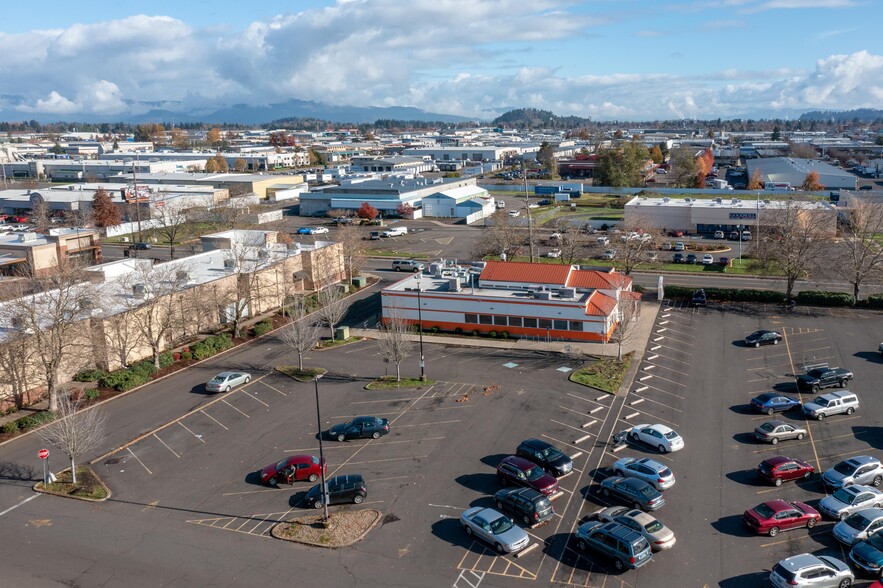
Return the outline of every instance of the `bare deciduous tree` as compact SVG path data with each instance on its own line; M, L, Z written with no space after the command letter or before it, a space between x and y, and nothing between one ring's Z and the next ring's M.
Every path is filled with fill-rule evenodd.
M154 220L158 223L153 229L162 236L170 244L170 259L175 260L175 253L176 243L183 233L187 226L187 218L184 210L173 202L165 202L165 206L158 206L154 215Z
M829 221L826 215L815 212L806 201L790 199L780 208L768 209L765 235L767 256L776 262L786 281L786 298L792 298L794 286L797 280L805 277L814 270L822 252L826 246L825 229Z
M414 351L415 343L411 337L413 331L409 322L403 319L398 309L391 309L387 320L381 327L378 333L377 343L384 358L395 364L396 374L396 381L400 381L400 363Z
M290 309L290 318L288 326L281 330L281 340L298 354L298 369L303 371L303 355L314 347L321 337L321 325L315 322L308 314L302 300L295 302Z
M67 455L70 461L72 481L76 485L76 461L85 454L96 448L104 438L104 428L106 420L106 414L99 408L81 409L81 400L72 400L66 395L61 395L58 399L57 407L54 411L56 418L52 423L37 431L37 436L46 443L56 447Z
M78 264L70 260L62 260L56 271L47 277L22 281L19 295L2 308L3 322L30 335L33 342L41 379L46 386L51 412L57 409L59 376L63 366L71 359L81 352L83 344L77 332L84 317L85 301L90 299L88 288L82 282Z
M33 207L30 215L29 216L31 221L40 229L46 229L50 224L50 219L52 214L49 205L43 200L39 200Z
M122 278L121 283L125 290L122 300L127 310L126 315L127 324L134 328L138 337L151 348L153 364L160 368L160 355L167 345L167 340L176 323L174 311L175 305L175 294L180 281L186 283L187 266L167 265L155 265L145 262L138 265L136 269ZM179 271L183 276L179 280Z
M332 342L335 340L335 326L343 319L347 312L351 303L349 299L341 286L337 284L331 284L318 291L317 296L319 307L316 312L322 323L330 329Z
M588 252L588 248L591 240L588 234L572 226L565 222L559 225L560 235L557 245L561 252L560 261L564 264L570 265L587 256Z
M883 248L877 239L883 232L883 203L852 198L846 211L843 234L843 242L838 247L838 257L831 266L837 275L852 285L854 297L858 301L861 286L869 279L878 278L883 274Z
M28 339L25 333L14 332L0 343L0 368L3 374L3 379L8 387L15 407L20 409L24 406L25 394L28 389L28 370L33 358L33 351L32 346L28 344Z
M352 283L352 279L359 274L366 262L364 242L362 238L362 233L359 228L354 225L344 224L339 227L335 239L341 246L345 274L348 283Z
M472 253L477 260L489 255L499 255L507 260L512 260L517 253L524 241L526 235L522 229L513 225L512 220L504 209L499 209L487 218L487 227L475 243Z
M640 294L630 291L617 290L617 308L616 317L617 323L610 339L617 344L617 361L622 362L622 352L624 344L634 337L637 330L638 322L640 315Z

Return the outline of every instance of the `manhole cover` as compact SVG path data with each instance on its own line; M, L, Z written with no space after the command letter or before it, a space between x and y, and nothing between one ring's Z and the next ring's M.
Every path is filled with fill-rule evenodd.
M392 514L388 514L384 516L383 521L382 521L384 525L391 523L396 522L400 520L396 515Z

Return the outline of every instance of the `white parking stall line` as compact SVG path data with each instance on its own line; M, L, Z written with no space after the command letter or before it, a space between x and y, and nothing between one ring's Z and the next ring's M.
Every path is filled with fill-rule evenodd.
M585 432L581 429L577 427L557 421L553 419L550 419L551 422L555 423L576 431L580 433L584 433Z
M180 455L176 452L154 433L153 436L155 438L172 453L176 458L180 458Z
M232 408L247 418L250 418L250 415L247 414L234 406L228 402L227 401L226 399L222 399L221 402Z
M651 420L664 422L673 428L677 428L678 426L677 424L671 421L664 419L663 418L641 410L635 407L633 410L648 417Z
M152 475L152 473L149 469L132 450L131 447L126 448L129 452L138 462L148 473L148 474Z
M417 396L412 397L396 398L387 398L374 400L370 400L356 401L350 402L350 404L366 404L371 403L394 402L402 402L412 400Z
M219 421L207 413L203 410L198 411L203 414L212 420L224 429L229 430L228 428Z
M669 391L663 389L653 385L653 384L648 382L644 382L643 385L647 387L651 390L653 390L664 393L682 400L686 399L685 397Z
M601 404L596 400L589 399L573 393L568 392L567 395L577 399L592 403L597 405L603 408L607 408L607 405ZM605 395L606 397L611 395Z
M432 425L447 424L460 422L462 419L452 419L454 420L449 420L426 423L406 424L397 425L397 428L412 427L420 427Z
M660 380L679 386L683 388L686 388L686 384L669 379L664 377L657 374L655 377L656 379Z
M557 439L548 435L542 434L540 435L556 443L570 447L577 450L577 452L572 458L572 459L579 455L582 455L583 449L571 443Z
M645 400L666 408L673 410L680 413L683 412L682 410L658 401L649 398L643 397L638 397L638 399L629 403L630 407L641 402Z
M563 410L571 412L577 414L581 416L585 416L585 412L584 411L580 411L574 410L570 408L559 405L559 407Z
M688 357L692 357L692 352L691 352L679 347L674 347L669 345L661 344L660 345L662 348L676 352L682 353ZM670 357L667 357L667 359L672 359L676 361L680 361ZM688 362L681 362L684 363L690 363Z
M199 435L195 433L187 427L180 421L178 421L178 424L183 428L192 434L192 435L203 443L207 443L206 442L203 438L202 440L202 435Z
M244 392L245 396L249 397L265 406L265 407L269 408L269 404L266 403L254 396L247 392Z
M653 363L643 369L647 370L651 366L658 368L662 370L667 370L678 374L683 376L687 376L690 374L659 364Z
M275 391L283 396L287 396L288 394L269 384L264 381L260 381L261 384Z
M39 493L41 494L36 494L27 498L16 504L0 512L0 516L2 516L21 506L30 501L40 497L43 494Z

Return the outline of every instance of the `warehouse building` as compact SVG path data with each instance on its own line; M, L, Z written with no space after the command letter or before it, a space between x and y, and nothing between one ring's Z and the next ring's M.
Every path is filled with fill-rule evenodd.
M597 342L608 342L617 324L618 312L624 300L637 301L641 295L632 292L632 279L613 270L605 271L582 269L578 266L535 263L489 261L480 273L463 269L440 269L428 275L418 273L381 290L383 321L398 318L430 330L437 326L440 331L491 334L503 337L526 337Z
M853 190L857 188L858 177L851 173L820 160L782 157L773 157L769 158L755 158L746 160L747 173L749 178L758 170L765 185L772 184L786 188L800 188L809 173L815 172L819 175L818 183L826 189L833 190L842 189Z
M455 188L470 186L475 187L476 179L430 179L419 178L411 180L384 180L370 179L362 181L357 180L315 192L300 194L300 215L305 216L323 216L330 210L356 211L365 201L381 212L394 212L403 204L408 204L417 209L422 208L422 201L424 197Z
M760 195L753 199L727 198L704 199L690 198L651 198L637 195L625 205L623 225L629 230L636 228L666 231L677 230L690 234L712 235L716 231L728 232L741 229L760 230L776 222L775 211L784 209L790 203L799 207L804 214L812 214L821 219L816 225L823 234L832 237L836 235L837 223L837 211L830 203L817 201L776 200L764 199Z

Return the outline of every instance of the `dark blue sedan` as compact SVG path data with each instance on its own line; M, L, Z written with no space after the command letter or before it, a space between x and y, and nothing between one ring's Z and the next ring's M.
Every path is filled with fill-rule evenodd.
M800 400L774 392L768 392L753 398L750 402L751 407L758 412L772 415L776 412L783 412L801 406Z

